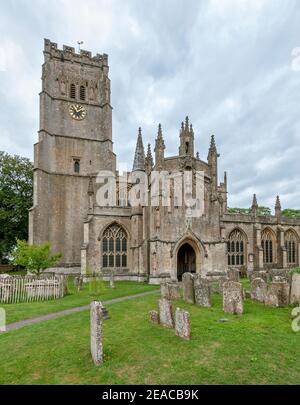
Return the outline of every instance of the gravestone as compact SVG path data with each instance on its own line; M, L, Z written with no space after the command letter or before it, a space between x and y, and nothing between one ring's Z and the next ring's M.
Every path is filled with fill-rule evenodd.
M300 273L293 273L292 275L291 288L290 303L293 304L298 303L300 306Z
M159 298L159 321L161 325L166 327L169 328L173 328L174 326L174 321L172 311L172 302L165 298L161 298L160 300Z
M265 281L261 278L256 278L252 280L251 285L251 299L256 300L261 302L265 302L267 291L267 285Z
M150 310L149 313L150 321L155 324L159 324L159 315L158 311L154 310Z
M260 278L264 280L267 284L268 280L268 273L265 271L261 270L259 271L252 271L249 275L250 283L256 278Z
M228 268L227 272L227 276L229 280L229 281L233 281L238 282L240 281L240 275L239 270L238 270L234 268Z
M189 340L190 338L190 317L189 312L179 308L177 308L175 314L175 334L181 338Z
M99 365L103 362L103 358L102 329L103 316L102 309L102 303L99 301L92 301L90 308L90 331L91 353L95 365Z
M219 283L219 288L220 294L223 294L223 286L225 282L229 281L228 277L226 276L222 276L221 278L220 276Z
M114 289L115 288L114 279L114 272L112 271L110 275L110 288Z
M183 299L187 302L194 304L195 303L194 286L194 277L192 273L186 272L182 275L183 295Z
M268 289L265 304L270 306L279 307L287 306L289 303L289 295L290 287L288 282L284 281L274 281Z
M181 298L179 284L175 282L167 282L161 284L161 298L165 298L170 300L173 299L179 299Z
M195 275L194 278L194 283L195 303L197 304L206 307L211 307L211 295L209 282L207 279L203 278L199 275Z
M165 281L163 284L162 282L160 286L161 292L161 298L163 298L170 299L169 288L167 283Z
M179 284L175 282L171 283L167 283L169 294L169 299L179 299L181 298Z
M228 313L237 314L242 314L243 312L243 289L242 284L234 281L228 281L223 284L223 308L224 312Z

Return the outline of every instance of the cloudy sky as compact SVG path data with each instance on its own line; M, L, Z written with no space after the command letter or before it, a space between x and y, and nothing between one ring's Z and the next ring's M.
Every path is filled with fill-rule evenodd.
M259 204L273 207L276 194L280 194L283 207L300 208L300 5L298 0L151 0L50 0L0 0L0 149L32 158L33 144L37 140L40 81L42 60L43 37L57 42L60 48L64 44L75 46L78 40L84 41L83 49L109 54L110 74L112 83L113 127L114 148L120 162L132 163L138 127L142 127L144 143L154 142L158 123L162 124L168 155L177 154L180 123L187 114L193 124L196 137L196 148L205 161L211 134L215 134L220 158L219 170L221 179L225 169L228 173L230 206L249 207L252 194L256 191Z

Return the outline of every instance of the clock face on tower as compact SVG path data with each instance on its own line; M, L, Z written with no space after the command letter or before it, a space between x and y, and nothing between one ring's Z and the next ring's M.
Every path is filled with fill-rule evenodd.
M78 120L83 120L86 116L86 112L85 108L81 105L77 104L71 104L69 108L69 112L72 118Z

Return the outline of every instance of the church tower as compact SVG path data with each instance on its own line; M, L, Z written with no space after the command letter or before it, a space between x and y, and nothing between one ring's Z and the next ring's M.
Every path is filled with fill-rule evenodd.
M112 144L112 109L110 103L110 81L108 77L108 58L106 54L93 56L87 51L82 50L78 53L71 47L64 45L62 50L57 48L57 44L46 39L44 43L44 63L42 69L42 90L40 94L40 125L37 142L34 147L34 204L30 211L29 224L29 243L39 243L50 241L54 251L61 251L63 256L60 266L74 270L80 267L80 251L83 241L83 222L90 208L89 189L90 180L101 170L110 170L115 172L115 157Z

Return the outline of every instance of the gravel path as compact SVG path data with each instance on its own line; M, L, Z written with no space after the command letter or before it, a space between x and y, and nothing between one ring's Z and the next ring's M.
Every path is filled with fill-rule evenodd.
M77 307L72 308L56 312L41 316L28 319L22 320L6 325L6 331L9 331L21 328L21 327L34 324L43 321L57 318L63 316L83 311L91 309L89 303L88 305ZM159 290L154 290L152 291L144 292L128 296L111 299L112 300L103 301L103 305L107 305L110 304L124 301L145 296L159 292Z

